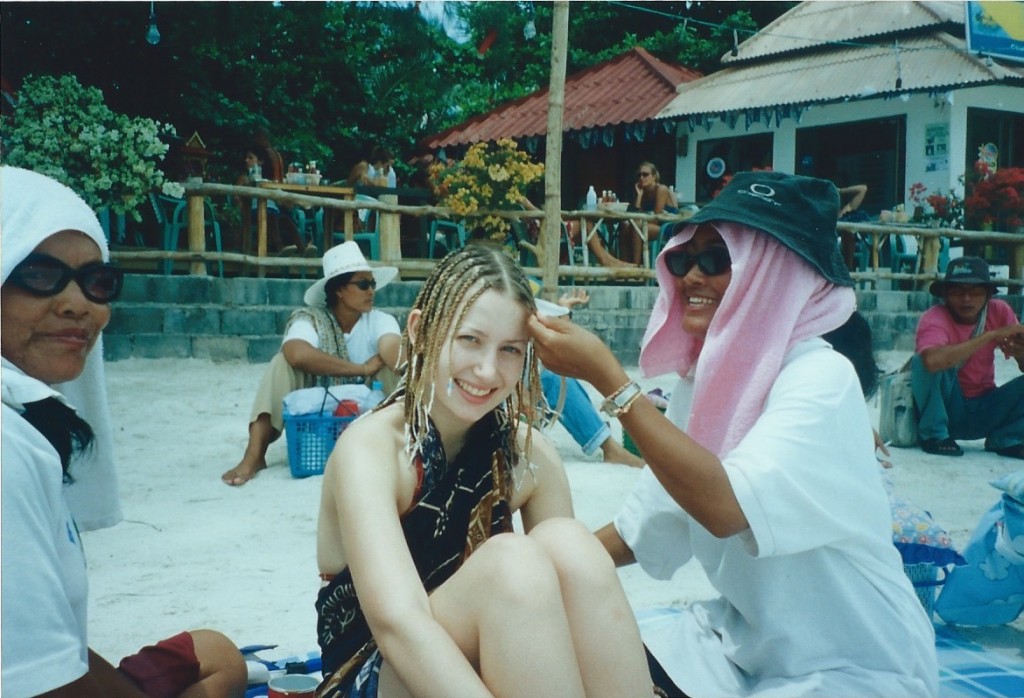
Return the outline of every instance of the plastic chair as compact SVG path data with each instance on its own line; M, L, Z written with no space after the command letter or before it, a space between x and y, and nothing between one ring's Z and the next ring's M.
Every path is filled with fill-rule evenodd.
M166 251L173 251L178 249L178 242L182 229L187 232L188 226L186 200L159 194L150 193L150 200L158 223L162 228L162 249ZM208 200L204 199L205 217L205 231L208 243L212 240L217 252L223 252L222 243L219 223L215 219L213 207ZM173 267L173 260L164 260L162 264L163 274L167 275L172 273ZM224 277L223 260L217 260L219 277Z
M430 224L428 240L428 259L435 259L435 243L439 234L444 237L445 247L449 252L465 246L466 240L466 232L463 224L459 222L435 219Z
M357 214L360 231L353 234L353 238L357 243L366 243L369 250L368 259L380 260L380 236L378 211L369 209L358 209ZM367 201L378 202L376 198L365 195L359 194L355 196L355 201ZM340 244L345 241L344 233L333 233L334 244ZM360 244L360 248L365 246Z
M319 244L322 239L323 231L323 218L322 209L318 209L314 212L306 210L296 205L292 210L292 216L297 229L306 243Z
M898 273L904 270L905 265L909 267L907 270L910 274L916 272L918 256L918 247L917 240L914 236L902 234L892 234L892 249L890 263L890 268L893 273Z

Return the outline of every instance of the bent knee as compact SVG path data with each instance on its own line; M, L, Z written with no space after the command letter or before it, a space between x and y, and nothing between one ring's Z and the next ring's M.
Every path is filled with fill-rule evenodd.
M247 671L245 662L241 653L234 642L218 631L204 629L188 631L193 641L194 652L200 668L200 678L205 678L217 674L221 674L233 683L240 681L243 688L247 679Z
M568 575L586 577L603 574L615 575L614 563L604 547L593 533L578 520L566 518L548 519L538 525L528 534L542 546L562 577Z
M481 569L491 593L512 602L526 601L531 597L535 598L547 588L558 590L558 579L554 564L544 547L529 537L518 534L500 534L489 539L470 558Z

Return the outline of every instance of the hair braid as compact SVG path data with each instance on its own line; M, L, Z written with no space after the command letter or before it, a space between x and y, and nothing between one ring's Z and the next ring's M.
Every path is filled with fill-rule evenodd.
M387 404L403 399L407 447L414 454L425 437L429 427L429 416L434 400L434 384L443 350L452 340L453 329L460 326L473 303L488 290L506 293L532 312L536 309L529 283L519 266L496 244L474 243L445 256L424 283L412 307L421 313L415 347L407 332L404 337L402 351L408 359L402 384L404 389L393 394ZM542 394L537 361L531 344L527 345L523 373L514 389L500 408L507 416L514 436L523 418L527 422L526 450L530 448L533 433L530 429Z

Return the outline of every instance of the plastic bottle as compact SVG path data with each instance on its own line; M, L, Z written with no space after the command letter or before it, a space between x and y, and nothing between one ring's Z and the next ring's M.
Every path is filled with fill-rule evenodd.
M361 412L364 413L376 407L385 397L383 390L383 384L379 381L373 381L370 392L362 402L361 407Z
M586 209L591 211L596 210L597 206L597 195L593 185L590 185L589 189L586 195Z

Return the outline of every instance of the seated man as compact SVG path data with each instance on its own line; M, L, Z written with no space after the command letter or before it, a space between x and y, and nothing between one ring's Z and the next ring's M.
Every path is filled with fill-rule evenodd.
M370 267L355 241L348 241L327 251L323 258L324 276L306 291L304 299L307 306L292 313L285 331L281 350L271 361L260 383L251 415L248 444L240 463L222 475L223 482L233 486L242 485L266 467L265 453L270 443L279 437L283 428L283 398L290 392L301 388L349 383L369 383L375 378L383 383L387 392L396 385L394 370L399 361L401 333L397 320L389 314L373 309L374 293L395 278L398 269L391 267Z
M992 298L998 287L992 283L987 262L975 257L963 257L950 262L943 280L931 283L929 291L944 301L922 314L916 333L916 352L911 362L913 395L919 414L919 443L926 453L958 457L964 453L954 439L974 439L986 437L985 449L1008 457L1024 459L1024 375L996 388L994 376L995 348L999 348L1007 358L1014 358L1020 369L1024 371L1024 328L1006 302Z

